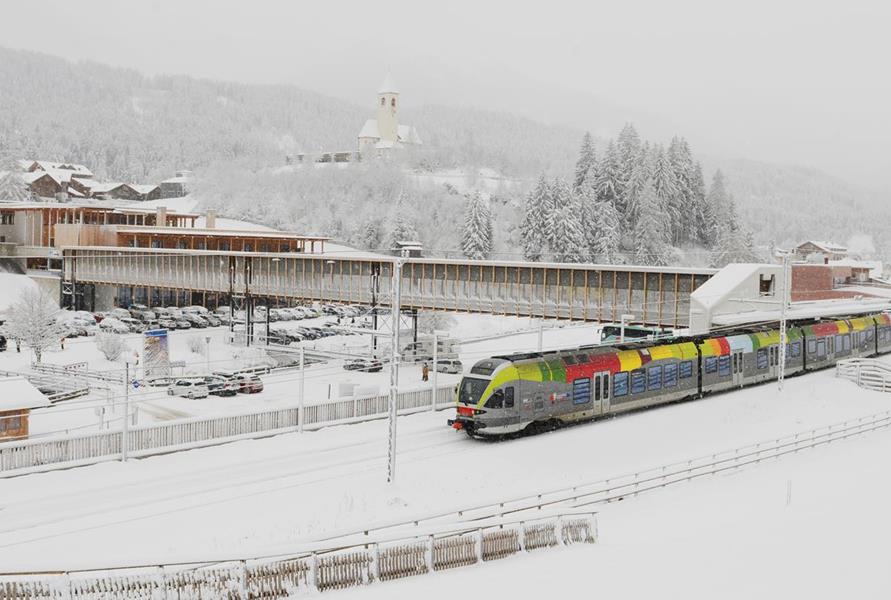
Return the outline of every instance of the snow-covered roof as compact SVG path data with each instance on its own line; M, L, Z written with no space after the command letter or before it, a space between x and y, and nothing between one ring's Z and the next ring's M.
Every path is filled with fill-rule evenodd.
M89 168L83 165L72 163L45 161L41 159L36 161L26 161L28 166L25 168L34 168L49 172L50 171L59 170L72 172L80 176L88 177L92 177L93 175Z
M136 226L118 225L116 230L120 233L159 234L189 235L199 237L203 236L212 237L242 237L288 239L325 241L330 238L323 236L314 236L288 232L260 230L216 229L209 229L174 227L142 226Z
M415 128L409 125L399 125L398 128L397 138L399 142L410 144L423 144Z
M52 402L36 388L26 379L21 376L16 377L8 377L0 378L0 411L4 411L20 409L30 409L50 406Z
M368 138L379 139L380 137L377 120L375 119L368 119L363 126L359 134L358 133L358 138Z
M81 182L89 189L92 194L96 194L107 193L125 185L127 185L119 182Z
M395 84L390 73L387 74L384 80L380 85L378 89L378 94L383 94L387 93L394 94L399 94L398 88Z
M836 253L843 253L847 252L847 247L831 242L808 240L799 244L798 249L807 244L810 244L825 252Z
M795 302L786 310L786 317L791 320L827 317L837 317L885 311L891 308L891 300L878 298L864 298L860 300L854 299L822 300L810 302ZM717 326L733 326L759 322L778 321L782 317L780 308L768 308L763 310L741 313L730 313L713 316L712 323Z
M186 176L177 176L162 181L161 183L172 184L184 184L190 182L190 177Z
M146 195L150 193L159 187L158 185L148 184L128 184L130 188L140 194Z

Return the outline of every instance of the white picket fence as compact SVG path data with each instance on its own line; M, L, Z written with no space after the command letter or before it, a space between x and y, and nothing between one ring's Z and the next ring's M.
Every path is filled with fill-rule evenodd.
M317 429L334 424L357 422L382 418L387 415L388 395L347 398L319 404L216 417L187 419L161 424L130 428L128 435L128 456L137 457L188 449L241 439L261 437L303 429ZM0 444L0 477L94 463L114 459L121 455L122 431L115 430L80 435L5 443ZM403 414L453 406L454 402L454 385L438 387L435 407L431 407L432 388L403 392L398 395L398 410Z
M850 380L865 388L885 392L891 391L891 365L883 361L865 358L840 359L836 364L836 377Z
M313 592L348 588L498 560L528 551L597 541L596 512L566 512L538 519L513 520L503 519L467 525L432 528L420 535L366 539L334 548L315 547L273 559L255 559L128 567L76 572L56 571L51 574L0 573L0 600L154 600L158 599L201 600L208 598L234 600L275 600Z

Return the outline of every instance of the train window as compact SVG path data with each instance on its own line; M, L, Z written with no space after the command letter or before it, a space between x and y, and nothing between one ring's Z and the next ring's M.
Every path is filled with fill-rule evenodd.
M601 376L597 375L594 379L594 401L598 403L601 399L601 384L602 386Z
M498 409L503 408L504 402L504 394L502 390L496 390L485 404L486 408Z
M818 357L825 357L827 354L827 346L826 339L818 339L816 342L816 353Z
M613 378L613 397L619 397L627 395L628 391L628 372L617 372Z
M510 408L514 407L515 400L514 391L514 387L507 387L504 391L504 404L505 408Z
M679 378L687 378L692 376L692 361L685 361L680 363L679 368Z
M609 384L610 374L603 374L603 399L608 401L609 397Z
M646 376L643 369L638 369L631 372L631 394L638 394L646 392Z
M705 373L715 373L717 370L717 357L707 357L705 360Z
M794 357L799 357L801 353L801 341L796 341L791 344L789 348L789 356Z
M575 355L575 357L578 363L581 364L587 363L589 361L588 356L583 354L578 354L580 355Z
M756 355L756 365L757 369L764 369L768 368L768 354L767 349L758 349Z
M725 355L718 358L718 372L719 376L725 377L731 375L731 363L729 355Z
M825 345L827 353L833 353L834 349L834 339L832 336L828 336L830 337L825 338ZM818 343L818 354L819 352L819 341Z
M660 365L647 368L648 384L648 390L659 390L662 386L662 366Z
M589 402L591 398L591 379L587 377L573 380L573 387L572 392L573 404L584 404Z
M852 350L852 343L850 335L844 335L842 340L842 344L843 350L848 351ZM858 331L853 334L857 341L857 345L859 345L859 339L860 335Z
M563 357L564 362L568 365L574 365L576 364L576 360L574 356L569 355Z
M808 354L815 354L817 351L817 340L815 339L808 339L807 342L807 348Z
M677 380L678 364L669 364L664 366L664 387L675 387L677 384Z
M874 338L874 330L870 329L869 329L865 331L866 335L866 340L867 342L871 342Z

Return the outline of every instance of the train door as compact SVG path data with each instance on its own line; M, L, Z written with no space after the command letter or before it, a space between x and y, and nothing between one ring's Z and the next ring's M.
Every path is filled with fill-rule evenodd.
M594 401L593 408L595 414L605 414L609 413L610 405L610 372L601 372L595 374L593 378L594 396Z
M779 346L770 346L768 349L769 367L769 371L771 378L777 378L778 376L779 350Z
M731 367L732 381L734 385L743 386L743 350L733 350L731 354Z

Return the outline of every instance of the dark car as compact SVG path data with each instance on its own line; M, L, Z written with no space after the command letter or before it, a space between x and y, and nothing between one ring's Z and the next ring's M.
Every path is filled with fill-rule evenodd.
M208 376L203 379L207 386L209 394L222 397L225 396L235 396L239 391L239 383L221 376Z
M0 335L0 351L5 351L7 348L7 340L5 336Z
M360 359L352 359L345 362L343 366L344 370L355 370L365 372L379 372L383 369L383 365L379 360L373 359L366 359L362 358Z

